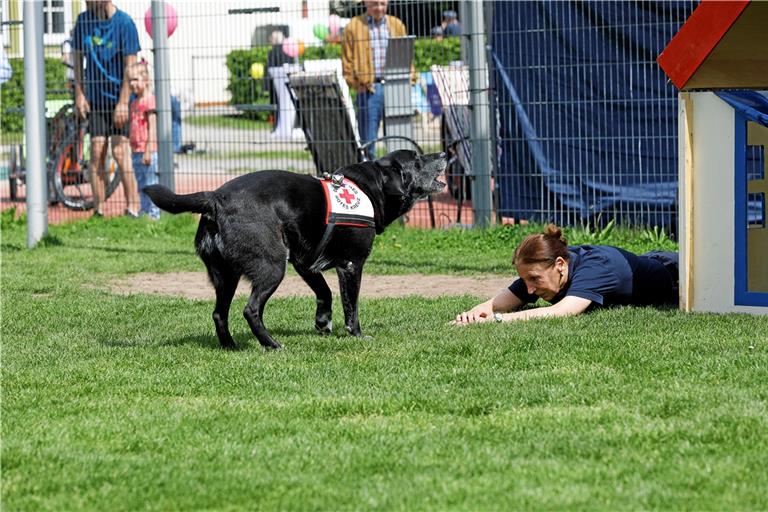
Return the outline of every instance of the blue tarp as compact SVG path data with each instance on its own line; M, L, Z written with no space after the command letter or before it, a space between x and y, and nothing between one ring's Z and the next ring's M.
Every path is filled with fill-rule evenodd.
M654 61L694 8L698 2L575 2L499 1L494 4L491 59L498 102L501 155L497 167L502 215L529 219L552 220L561 223L607 221L612 218L633 223L674 227L677 205L677 92Z

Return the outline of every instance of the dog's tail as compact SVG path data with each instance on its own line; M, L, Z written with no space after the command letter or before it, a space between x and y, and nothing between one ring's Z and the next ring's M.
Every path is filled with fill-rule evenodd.
M213 212L215 207L213 199L214 194L211 192L199 192L190 194L180 195L174 193L166 187L161 185L151 185L142 189L158 207L170 213L175 214L185 212L191 212L203 214Z

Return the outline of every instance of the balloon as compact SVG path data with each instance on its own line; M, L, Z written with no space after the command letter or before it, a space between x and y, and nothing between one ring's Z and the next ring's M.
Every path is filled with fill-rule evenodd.
M258 80L264 77L264 65L258 62L254 62L250 68L250 75L254 80Z
M316 24L313 28L313 33L316 37L322 41L326 41L325 40L329 33L328 27L324 25L320 24Z
M299 41L291 37L289 37L284 39L282 46L283 52L289 57L294 58L299 55Z
M178 21L177 13L174 7L166 2L165 7L165 16L167 28L167 34L169 38L172 35L177 27ZM144 25L148 34L152 37L152 9L151 7L145 12L144 21Z
M329 26L330 34L333 36L337 35L340 29L340 25L341 21L340 17L336 14L331 14L329 17Z

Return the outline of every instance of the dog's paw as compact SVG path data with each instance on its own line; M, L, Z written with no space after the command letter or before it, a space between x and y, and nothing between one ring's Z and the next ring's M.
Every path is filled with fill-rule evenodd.
M315 325L315 329L322 335L328 335L332 333L332 322L328 321L329 322L321 323L316 323Z

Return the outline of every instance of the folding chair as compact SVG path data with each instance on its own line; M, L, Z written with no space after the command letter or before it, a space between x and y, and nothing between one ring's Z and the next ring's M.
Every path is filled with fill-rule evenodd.
M396 135L380 137L365 144L361 144L356 128L352 109L348 107L349 103L345 100L340 87L338 75L335 71L324 71L314 72L304 71L293 73L289 76L289 88L300 122L317 170L318 175L336 170L340 167L367 160L365 149L378 142L397 139L407 141L419 154L424 153L419 144L411 138Z
M469 72L467 66L454 64L447 66L431 66L434 82L439 94L443 112L443 120L441 128L445 150L450 156L446 178L450 191L458 201L457 220L460 224L463 199L468 198L467 181L471 175L472 149L469 137L470 129L469 92Z

